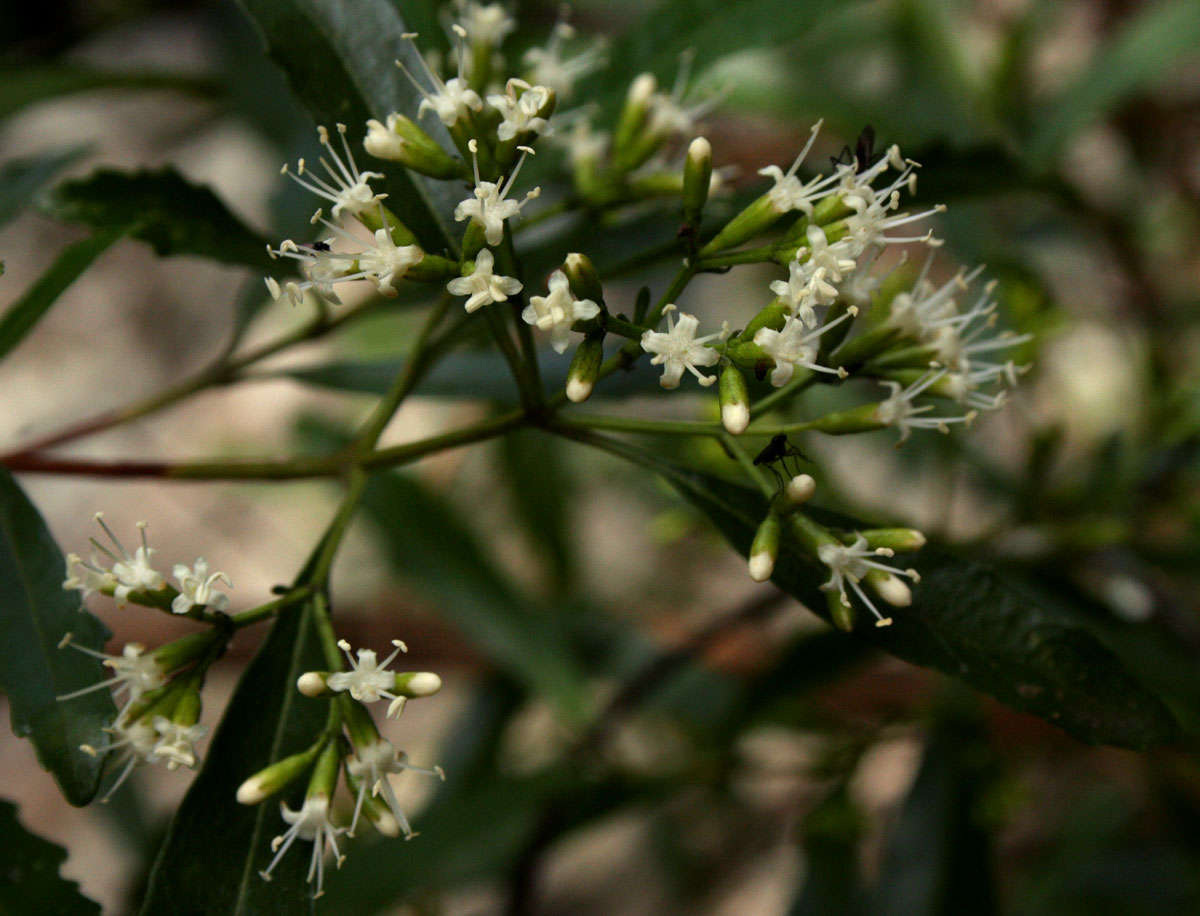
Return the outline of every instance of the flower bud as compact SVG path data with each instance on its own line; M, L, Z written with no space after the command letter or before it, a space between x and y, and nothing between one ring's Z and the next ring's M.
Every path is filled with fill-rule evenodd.
M908 585L901 579L892 573L872 569L865 575L864 580L882 600L896 607L909 607L912 602L912 593Z
M748 562L749 574L754 581L763 582L769 579L773 572L779 549L781 530L780 516L771 510L760 525L752 543Z
M745 431L750 422L749 395L745 379L740 370L730 362L721 372L718 388L721 418L724 427L731 435L739 435Z
M412 170L436 179L446 180L468 176L464 164L452 157L421 128L403 115L395 113L388 115L386 126L373 118L367 122L368 133L363 142L364 147L369 154L378 158L399 162Z
M330 693L326 683L327 673L315 671L304 672L298 679L296 686L300 693L307 697L314 698Z
M781 216L780 212L773 206L767 196L764 195L751 203L724 226L699 252L700 257L704 257L714 255L745 242L769 229Z
M712 146L706 138L700 137L693 140L687 150L684 167L683 192L683 212L685 223L694 226L698 224L709 193L712 175Z
M789 305L777 297L754 316L736 339L747 342L752 341L758 330L768 328L777 331L783 329L791 309Z
M442 686L442 679L434 672L400 672L395 675L395 683L392 691L400 696L411 698L418 698L430 696L438 692Z
M638 134L645 125L649 113L651 100L657 89L657 81L651 73L641 73L631 82L614 136L613 147L615 154L632 146Z
M816 483L814 478L807 474L800 474L791 478L786 485L784 491L786 497L793 506L798 506L808 501L816 491Z
M854 614L853 609L849 602L840 592L831 591L826 593L827 608L832 622L836 628L845 632L852 632L854 623Z
M597 270L587 254L572 252L565 258L562 270L567 277L574 297L581 300L591 300L597 303L603 303L603 291Z
M574 403L581 403L589 398L599 374L603 359L603 347L604 331L586 335L577 348L568 371L566 386L566 397Z
M321 749L315 765L312 771L306 796L306 800L316 797L331 798L335 792L341 765L341 750L337 740L327 742Z
M402 247L419 244L416 237L391 210L381 204L375 208L364 210L357 214L357 219L368 229L373 233L384 227L385 221L391 232L391 237L395 245ZM379 219L382 212L383 220Z
M845 435L882 429L887 425L878 417L878 403L868 403L854 408L830 413L806 423L806 428L832 435Z
M317 743L304 751L285 758L270 765L244 781L237 790L236 797L238 802L245 805L257 804L282 790L309 768L324 745Z
M926 544L926 538L921 531L909 528L862 529L859 533L864 537L871 548L887 548L897 551L911 551L918 550Z

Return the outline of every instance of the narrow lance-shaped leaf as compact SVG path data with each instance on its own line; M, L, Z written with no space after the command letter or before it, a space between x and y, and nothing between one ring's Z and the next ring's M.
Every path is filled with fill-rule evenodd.
M99 256L128 231L128 226L122 225L100 230L90 238L74 243L61 252L50 267L23 295L6 310L0 321L0 358L4 357L22 341L54 304L62 293L84 273Z
M65 182L56 187L42 206L48 214L63 221L84 223L99 229L115 225L131 225L130 235L150 244L159 256L192 255L210 258L227 263L263 269L267 266L266 240L248 227L207 187L190 182L173 168L126 173L110 170L100 170L85 178Z
M75 146L69 148L11 161L0 168L0 227L5 225L33 201L35 194L58 173L80 159L88 151L86 146Z
M100 651L110 634L98 619L81 609L77 593L63 591L65 560L37 510L8 472L0 469L0 685L9 699L14 733L32 739L41 764L53 775L70 804L84 805L94 797L101 774L101 760L80 751L81 744L97 746L106 742L103 730L115 717L116 709L108 692L100 690L61 703L55 698L98 683L107 675L98 660L81 652L58 648L68 631L77 645Z
M61 877L59 870L67 855L66 850L27 831L19 821L16 805L0 799L0 913L51 913L76 915L101 913L99 905L81 894L76 883Z
M921 550L912 564L922 575L911 607L896 610L892 627L872 627L863 608L856 615L855 635L909 662L945 672L1019 710L1042 716L1085 742L1141 748L1180 740L1181 728L1164 703L1095 636L1084 615L998 570L929 545ZM704 512L740 553L747 555L759 522L767 512L760 494L724 480L666 463L639 447L604 439L610 449L661 473L682 495ZM771 580L816 613L826 614L825 593L817 586L829 576L826 569L785 542ZM849 528L872 527L822 512L821 521Z
M305 670L324 668L309 602L282 611L268 637L242 677L205 756L204 764L173 819L155 865L141 912L145 915L184 911L246 916L312 913L312 887L305 882L311 846L306 843L283 858L267 883L258 874L271 860L270 840L285 829L276 798L251 807L239 804L234 797L241 782L270 763L310 746L326 723L327 701L304 698L295 687L297 677Z
M214 81L189 75L160 72L119 72L55 63L42 66L20 64L0 69L0 118L4 118L29 105L69 94L100 89L141 90L171 90L206 98L217 95L220 90Z

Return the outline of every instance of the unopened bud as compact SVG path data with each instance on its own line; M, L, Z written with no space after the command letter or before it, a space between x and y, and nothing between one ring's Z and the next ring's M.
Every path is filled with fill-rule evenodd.
M701 214L709 193L712 175L712 146L706 138L700 137L693 140L688 148L684 166L683 195L683 212L685 223L693 226L699 223Z
M862 529L859 533L864 537L871 548L888 548L895 551L913 551L922 548L926 543L926 536L918 530L907 528Z
M620 158L636 145L640 135L645 129L653 97L657 89L657 81L651 73L641 73L632 81L614 133L613 148L615 158Z
M599 374L603 359L603 332L586 335L577 348L568 371L566 386L566 397L574 403L581 403L590 397Z
M440 690L443 682L438 674L431 672L402 672L396 674L393 692L401 696L412 698L417 698L431 696Z
M467 176L464 163L453 158L420 127L404 115L393 113L388 116L386 125L374 119L367 121L368 132L363 142L365 150L374 157L399 162L413 170L433 178L445 180Z
M740 370L730 362L721 372L718 388L721 418L724 427L731 435L739 435L745 431L750 422L749 395L745 379Z
M567 277L574 297L580 300L589 300L599 303L603 303L603 289L595 266L587 255L577 252L571 252L565 258L562 270Z
M780 515L772 511L764 518L757 531L751 546L748 567L751 578L757 582L763 582L769 579L773 572L778 555L781 531Z
M236 798L239 803L247 805L257 804L282 790L309 768L321 749L322 744L316 744L300 753L289 756L263 769L243 782L236 791Z
M826 592L827 609L831 620L835 627L845 632L852 632L854 623L854 614L852 606L841 592L835 590Z
M867 583L883 601L896 607L909 607L912 602L912 592L908 585L901 579L894 574L878 570L870 570L864 578Z
M297 689L305 696L312 698L321 696L329 692L326 684L327 672L308 671L302 674L297 681Z
M784 492L790 503L797 506L807 502L816 491L816 483L814 478L807 474L800 474L791 478L786 485Z

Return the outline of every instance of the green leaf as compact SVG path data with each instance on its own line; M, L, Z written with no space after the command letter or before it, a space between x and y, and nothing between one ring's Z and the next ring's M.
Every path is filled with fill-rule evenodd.
M836 913L842 916L855 916L864 912L859 865L859 848L864 827L864 819L844 785L838 785L807 814L801 828L805 853L805 879L787 916L825 916Z
M419 68L415 52L401 37L409 30L397 9L389 3L354 0L240 0L240 4L259 30L271 58L285 71L296 95L319 125L347 124L351 145L360 148L367 118L384 120L389 113L401 112L416 120L421 96L394 65L399 56L414 73ZM388 207L417 235L426 251L456 250L453 211L462 194L452 183L438 182L392 167L387 174ZM440 122L422 121L424 128L448 150L454 147Z
M186 75L155 72L115 72L55 63L40 66L22 65L0 68L0 118L4 118L29 105L64 95L99 89L172 90L206 98L216 96L220 89L213 81Z
M1043 717L1085 742L1141 748L1178 741L1182 736L1179 724L1163 702L1097 637L1085 615L1046 594L1017 576L928 544L912 563L923 575L910 608L895 611L892 627L872 627L864 609L858 612L855 635L911 663L939 670L958 678L1014 708ZM766 513L765 501L757 492L715 477L665 463L640 448L606 438L607 448L661 473L682 495L706 514L740 554L747 555L757 526ZM781 552L772 581L816 613L826 616L825 594L817 586L828 577L823 567L787 546ZM869 527L851 520L811 510L821 522L846 527Z
M5 356L20 343L53 305L61 294L105 251L127 232L127 227L114 227L101 230L91 237L72 244L62 251L47 271L0 317L0 359Z
M1200 43L1200 5L1193 0L1165 0L1158 3L1145 5L1129 19L1107 45L1098 51L1085 71L1052 102L1038 119L1027 147L1029 160L1040 168L1048 168L1069 141L1081 131L1136 94L1163 80L1182 57L1195 56Z
M194 255L262 270L267 266L266 241L234 215L209 188L191 182L170 167L155 171L145 170L129 173L102 169L85 178L65 182L56 187L43 207L50 216L69 222L81 222L99 229L116 225L131 226L131 235L150 244L159 256Z
M60 703L55 698L100 682L107 676L99 661L81 652L58 648L63 636L70 631L76 644L99 652L111 634L98 619L82 609L77 594L62 589L66 561L37 510L7 470L0 470L0 686L9 699L14 734L32 739L41 765L53 775L70 804L85 805L96 794L103 761L79 750L81 744L97 746L106 742L103 730L117 714L109 692L103 689Z
M523 595L493 564L464 520L453 507L408 476L386 473L373 476L362 504L383 535L383 543L396 569L437 602L439 612L490 658L517 679L557 703L562 712L577 717L583 706L583 678L558 619Z
M156 862L140 913L147 915L182 911L246 916L313 913L312 888L305 881L312 846L303 842L285 856L267 882L257 873L270 863L270 840L285 829L275 798L254 806L239 805L234 798L239 784L268 764L310 746L325 726L328 703L303 697L294 686L302 671L324 668L309 601L281 613L251 664L244 672L206 754L204 764L174 817Z
M12 220L18 213L31 203L36 193L59 172L80 159L89 149L85 146L76 146L49 153L10 161L0 169L0 228Z
M76 883L60 876L59 869L67 857L66 850L27 831L18 819L17 806L0 798L0 912L12 914L29 913L78 915L101 912L100 906L81 894Z

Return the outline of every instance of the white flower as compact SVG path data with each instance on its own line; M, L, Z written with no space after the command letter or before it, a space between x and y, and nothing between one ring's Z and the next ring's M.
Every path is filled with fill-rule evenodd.
M407 763L407 754L396 750L390 742L381 738L374 743L355 747L355 757L347 762L347 772L359 783L354 813L348 835L354 836L367 789L371 790L372 796L382 795L396 822L396 828L407 840L416 835L400 806L387 775L409 770L446 779L441 767L425 768L417 767Z
M371 281L380 293L387 296L397 295L395 283L424 258L424 252L416 245L397 246L382 211L382 204L378 218L384 227L374 231L371 244L366 245L352 234L323 218L319 209L311 222L324 224L337 236L358 247L354 251L336 252L330 248L336 238L301 246L290 240L284 240L277 249L267 249L272 258L284 257L299 261L306 278L304 282L289 281L282 286L269 276L265 282L276 301L285 295L295 304L301 304L304 290L313 289L323 298L334 303L341 303L333 288L336 283L365 279Z
M337 672L330 674L326 680L326 686L333 691L348 691L353 699L366 703L376 702L383 697L391 700L386 714L389 718L400 714L406 701L406 697L397 695L393 692L395 685L395 673L386 668L401 652L408 651L404 643L398 640L391 641L394 649L382 662L378 662L376 652L368 649L357 649L357 658L350 655L350 643L343 639L338 641L338 645L346 655L351 667L350 672Z
M420 63L424 75L433 88L429 89L422 85L400 60L395 63L424 98L418 109L418 118L428 110L432 110L441 122L448 127L452 127L461 119L468 117L471 111L481 111L483 103L478 93L471 89L464 75L464 53L460 42L458 76L444 82L430 67L412 40L417 37L415 32L401 36L410 42ZM460 26L454 33L461 37L462 31Z
M93 591L106 590L111 586L119 607L125 606L132 591L155 591L165 586L165 578L150 565L154 550L148 547L146 536L147 522L137 522L142 543L131 556L103 519L103 513L96 512L94 518L108 536L117 552L110 549L93 538L89 539L93 546L112 561L111 572L100 568L98 559L93 555L91 564L84 564L73 554L68 557L68 577L62 585L67 589L80 589L86 595ZM82 577L70 575L70 567L74 564L83 567Z
M667 319L668 328L666 332L646 330L641 337L641 346L644 351L655 354L651 361L651 365L664 365L664 371L659 383L663 388L672 389L677 388L685 369L695 375L702 387L712 385L716 380L716 376L706 376L698 371L698 367L714 366L721 359L718 351L705 345L710 341L728 337L728 327L724 326L721 332L697 338L698 319L691 314L680 313L678 321L674 320L675 305L669 303L664 309Z
M293 811L281 802L281 816L290 825L287 832L272 839L271 848L275 854L268 867L259 873L262 878L269 881L271 872L297 838L314 843L306 881L312 883L316 877L314 899L323 895L324 856L327 845L333 852L337 868L341 866L345 858L340 852L335 838L346 831L346 827L334 827L329 817L329 799L321 794L306 798L299 811Z
M485 5L465 0L459 0L455 4L458 8L458 23L464 31L464 37L472 44L477 44L495 48L500 46L504 40L516 27L516 22L500 3Z
M124 693L128 694L124 708L145 693L161 686L166 682L166 677L153 655L144 655L145 647L138 643L126 643L120 656L108 655L73 642L71 633L67 633L59 643L59 648L70 647L98 659L113 672L113 676L82 689L56 697L57 701L66 701L99 690L114 686L113 697L118 698Z
M600 307L592 300L578 300L573 298L567 277L561 270L555 270L549 279L549 295L531 297L528 306L522 311L522 318L526 323L551 334L551 346L558 353L563 353L569 345L572 326L577 321L592 319L600 314Z
M850 255L850 247L844 240L831 244L820 227L810 225L807 229L808 247L798 249L796 256L789 264L789 280L770 283L770 290L788 305L806 326L813 327L817 323L814 307L831 304L838 298L838 287L834 285L842 282L844 274L854 269L856 262ZM805 252L808 257L800 261Z
M229 577L223 572L209 573L207 561L199 557L192 568L182 564L175 564L172 575L179 583L180 594L172 601L172 612L178 614L188 613L194 606L206 606L218 611L224 611L229 602L228 595L214 591L215 582L222 581L229 587L233 587Z
M818 338L836 325L857 315L857 308L851 307L846 313L810 332L799 317L787 317L782 329L759 328L752 341L773 360L775 365L770 377L771 385L781 387L790 381L796 368L805 368L809 370L834 374L844 378L847 374L844 369L834 369L822 366L816 362L819 348Z
M534 187L520 203L507 197L530 149L522 147L523 153L505 184L480 181L477 158L474 162L475 185L472 197L461 202L455 207L454 216L456 221L473 219L483 227L487 245L498 245L503 239L504 221L517 216L524 205L540 195L540 187ZM477 148L477 142L473 138L468 144L474 158Z
M818 559L830 569L830 579L820 587L825 590L838 592L844 606L849 607L850 603L846 593L846 583L861 598L876 619L876 626L882 627L892 624L891 618L885 618L877 609L859 582L873 570L887 574L886 584L882 586L888 596L903 604L903 598L895 594L895 589L890 586L892 576L907 576L915 582L920 579L915 570L901 570L871 559L876 556L892 557L895 552L888 548L870 549L865 538L860 534L856 534L853 544L827 543L818 547Z
M573 121L569 132L558 131L552 137L565 149L568 160L573 168L596 162L606 154L610 137L608 133L594 130L587 116L579 116ZM582 111L578 109L568 115Z
M192 768L196 763L195 743L206 734L207 728L197 724L188 725L177 723L162 715L153 717L153 728L158 738L147 758L152 761L165 761L167 770L174 770L181 766Z
M91 756L96 757L115 752L116 766L124 764L116 780L101 799L104 804L116 792L136 766L140 763L153 760L154 749L159 739L159 735L152 726L140 720L126 725L119 716L113 726L103 729L114 738L99 747L85 744L80 746L80 750Z
M474 271L468 276L455 278L447 282L447 289L452 295L469 297L464 306L468 313L474 312L482 306L496 302L506 301L509 296L514 295L522 289L522 283L517 279L493 273L494 256L490 250L485 248L476 255Z
M322 157L320 161L332 183L306 170L305 161L300 158L296 174L291 173L285 163L282 171L303 187L333 203L331 213L334 220L339 220L344 212L354 216L371 207L388 195L374 193L369 184L369 179L385 177L382 173L359 171L346 138L347 127L339 122L336 126L341 138L346 161L341 158L330 142L328 131L324 126L318 126L318 135L320 142L327 150L334 164Z
M546 119L537 115L551 100L551 91L543 85L532 86L523 80L514 78L507 81L505 94L494 94L487 97L487 103L501 114L502 119L497 129L497 138L502 141L512 140L520 134L527 133L539 135L547 131L549 125Z
M805 185L796 177L796 173L814 144L823 122L819 120L812 128L809 140L786 173L779 166L771 165L760 169L758 174L772 178L774 185L766 195L772 209L779 215L799 209L808 216L812 216L814 203L836 191L837 176L818 176Z
M573 92L576 80L602 66L604 58L603 43L597 42L569 59L562 54L562 43L574 37L574 30L570 25L560 22L555 27L545 48L531 48L525 52L524 59L530 82L551 88L563 99L568 98Z
M722 101L720 96L713 96L700 103L687 105L685 99L694 53L686 52L680 56L680 67L670 96L660 92L652 92L647 100L649 108L646 131L652 135L667 136L673 135L686 136L694 133L697 121L715 108Z
M932 428L944 433L948 432L948 425L954 423L970 423L976 416L975 410L961 416L932 417L923 415L935 408L929 404L917 407L913 403L915 398L946 375L947 369L931 369L906 388L893 381L879 382L891 390L890 396L878 404L875 415L882 425L893 426L900 430L900 442L906 441L913 429Z
M64 590L79 590L84 600L90 595L94 593L114 590L118 584L115 576L109 571L101 568L98 560L94 554L90 562L84 562L78 554L70 553L66 555L66 577L61 585Z

